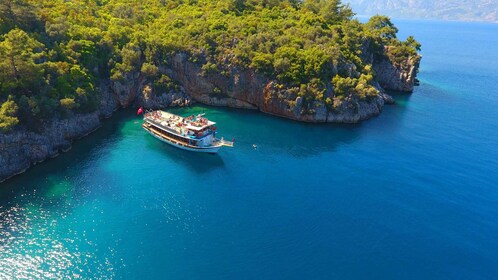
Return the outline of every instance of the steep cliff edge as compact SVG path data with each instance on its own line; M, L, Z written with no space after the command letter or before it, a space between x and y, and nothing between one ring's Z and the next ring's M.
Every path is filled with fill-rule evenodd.
M373 64L373 68L376 74L376 79L381 87L386 90L405 92L411 93L413 91L421 59L421 56L411 57L404 59L399 63L391 61L387 56L382 56Z
M227 67L224 75L218 72L210 73L205 73L200 66L189 61L186 54L175 54L168 65L160 70L177 80L194 100L211 106L225 106L239 108L257 109L265 113L300 121L311 122L325 122L354 123L379 115L385 103L390 104L395 101L384 90L392 90L406 92L412 92L419 65L420 57L410 58L396 66L385 56L372 64L375 72L376 86L379 94L371 98L361 99L356 94L351 94L342 99L334 98L334 88L325 91L325 97L330 97L332 102L328 104L322 100L315 100L306 104L304 98L298 95L299 87L288 87L264 76L250 69L241 69L237 67Z
M355 123L380 114L385 104L394 102L385 90L412 92L420 58L421 44L411 35L403 41L397 38L398 30L388 17L380 15L373 16L366 22L360 22L349 7L338 1L186 1L180 0L152 1L146 5L133 5L123 0L99 2L34 0L30 1L13 1L4 11L5 20L0 28L0 179L20 171L32 164L68 148L72 139L81 137L98 127L102 118L109 117L116 108L130 106L151 109L188 105L194 101L210 105L252 109L297 121L321 123L330 122Z
M383 89L412 92L419 65L420 58L411 58L396 66L385 57L372 65L376 74L378 96L362 100L354 93L340 100L333 98L333 88L327 90L325 94L333 99L331 104L318 100L306 103L304 98L298 95L299 87L287 87L252 70L231 67L227 73L204 73L199 65L189 61L187 55L181 53L172 56L170 63L160 68L160 72L173 77L181 86L179 91L158 92L140 73L129 73L124 81L104 82L99 91L102 95L99 109L95 112L87 114L75 114L66 119L53 119L46 121L41 131L36 132L20 127L9 133L0 134L0 182L16 174L21 173L32 165L58 155L62 151L69 150L72 140L80 138L100 127L102 118L109 118L118 107L141 106L148 108L163 108L171 106L187 106L193 101L215 106L225 106L237 108L256 109L262 112L299 121L319 123L329 122L346 123L355 123L379 115L385 103L393 103L393 99Z
M24 127L19 127L8 133L0 133L0 182L25 171L32 165L57 156L61 152L69 150L73 140L83 137L92 132L100 127L102 119L111 117L112 113L120 107L129 105L133 102L135 93L129 88L123 87L126 93L113 91L117 88L114 84L111 88L107 82L98 90L102 93L99 109L93 113L83 114L74 114L65 119L60 119L54 118L43 123L40 130L35 132ZM161 107L183 105L189 105L189 99L185 95L177 93L165 94L159 96L149 97L144 92L139 98L144 104L155 105L149 107ZM126 86L136 86L133 82Z

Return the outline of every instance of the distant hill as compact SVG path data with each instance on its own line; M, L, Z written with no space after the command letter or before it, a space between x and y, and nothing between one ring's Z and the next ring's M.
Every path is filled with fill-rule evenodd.
M377 14L382 14L397 18L439 19L444 20L479 21L498 22L498 4L496 0L476 0L472 1L460 0L435 1L431 0L345 0L344 3L349 3L353 10L359 15L365 15L369 16Z

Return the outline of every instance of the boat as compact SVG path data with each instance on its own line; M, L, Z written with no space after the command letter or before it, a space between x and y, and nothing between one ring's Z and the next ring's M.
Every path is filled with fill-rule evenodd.
M150 134L154 137L164 142L181 149L196 152L210 153L212 154L217 153L221 147L234 147L234 141L229 141L216 137L217 131L215 122L211 121L204 117L205 114L192 115L188 117L183 117L167 112L159 110L145 112L142 127Z

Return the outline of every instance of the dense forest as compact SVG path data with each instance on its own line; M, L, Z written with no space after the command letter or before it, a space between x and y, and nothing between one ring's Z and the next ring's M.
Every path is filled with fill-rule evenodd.
M379 94L372 81L375 74L370 64L365 64L361 56L366 46L372 53L387 51L393 60L401 60L416 54L421 45L410 36L405 42L396 38L397 29L386 16L374 16L366 24L354 19L353 11L338 0L310 0L306 1L286 0L141 0L1 0L0 6L0 132L6 132L19 125L34 127L53 117L63 118L75 113L91 112L98 108L100 100L99 85L104 81L120 81L130 72L139 71L159 90L178 89L178 83L159 71L159 67L166 64L173 53L186 53L190 61L202 65L202 71L224 73L229 65L250 68L277 81L283 85L300 87L299 95L308 100L322 100L332 106L333 100L323 95L325 88L333 86L335 99L353 93L364 99ZM355 72L342 67L346 63L355 66Z

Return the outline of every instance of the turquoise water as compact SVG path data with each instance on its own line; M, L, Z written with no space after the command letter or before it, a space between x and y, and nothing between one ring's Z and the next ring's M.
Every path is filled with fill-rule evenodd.
M210 119L217 121L220 133L229 139L236 137L236 148L224 149L217 155L194 154L178 150L158 141L145 133L131 110L121 111L95 133L75 143L72 150L0 185L0 278L40 277L57 278L264 279L494 279L498 273L498 129L498 25L482 24L400 21L401 38L413 33L423 45L423 62L419 77L422 82L413 95L395 95L398 105L386 107L381 116L358 125L311 125L276 118L252 111L199 107L170 110L185 115L205 111Z

